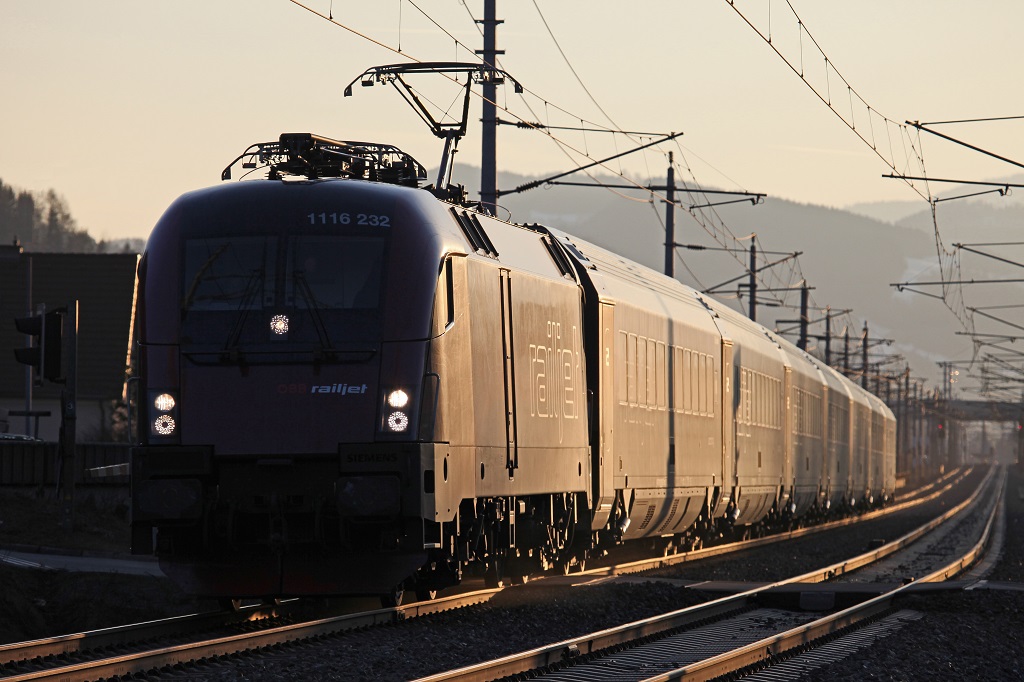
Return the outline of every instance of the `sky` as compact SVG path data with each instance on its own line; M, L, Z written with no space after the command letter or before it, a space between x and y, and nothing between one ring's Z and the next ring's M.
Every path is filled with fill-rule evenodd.
M437 165L441 146L391 87L356 88L353 97L343 97L343 87L370 66L407 61L469 61L482 42L471 16L481 17L483 0L302 0L177 0L173 2L37 0L0 0L0 180L23 190L55 190L66 198L73 217L96 238L144 237L175 196L218 182L222 168L252 142L275 139L282 131L312 131L329 137L395 143L430 167ZM608 1L497 0L502 67L528 89L522 98L506 86L498 91L502 118L536 120L550 125L604 127L651 133L684 132L678 143L622 158L608 167L640 183L664 179L668 150L701 184L766 193L774 197L843 208L861 202L920 200L903 182L881 178L890 170L797 76L726 0L655 0L628 4ZM1024 4L1016 0L986 0L976 3L930 0L835 2L736 0L736 6L798 62L802 53L808 75L824 63L809 37L870 107L896 123L1024 114L1024 92L1017 83ZM624 151L635 143L623 136L573 131L540 132L501 127L498 142L498 169L529 175L562 172L579 163ZM934 177L986 178L1008 173L1006 167L930 136L922 142L928 173ZM945 130L1013 158L1021 139L1019 123L968 124ZM458 161L477 164L480 102L475 98ZM455 102L452 84L439 80L417 86L443 109ZM789 7L798 12L809 34L801 35Z

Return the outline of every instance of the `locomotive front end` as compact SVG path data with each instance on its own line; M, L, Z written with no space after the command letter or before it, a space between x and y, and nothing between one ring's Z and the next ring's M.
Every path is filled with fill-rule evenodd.
M432 302L443 245L431 226L432 197L416 189L339 179L308 181L263 180L227 185L186 195L171 207L154 230L139 270L140 443L132 452L132 552L158 555L164 570L194 593L227 598L314 594L385 594L425 564L430 531L423 517L435 518L427 499L440 445L431 442L435 387L425 368Z

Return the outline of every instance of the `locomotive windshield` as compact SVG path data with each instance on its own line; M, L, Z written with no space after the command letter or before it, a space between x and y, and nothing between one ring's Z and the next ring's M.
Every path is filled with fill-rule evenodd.
M264 301L273 303L273 285L276 280L274 270L275 260L272 256L275 240L269 237L246 237L242 238L213 238L187 240L185 250L185 288L183 302L183 311L227 311L245 309L255 309L263 305Z
M348 343L374 341L379 338L379 306L386 241L380 234L333 234L300 234L253 236L220 236L186 239L184 246L184 276L182 282L182 343L215 346L226 350L277 351L285 341L290 347L307 346L326 351Z

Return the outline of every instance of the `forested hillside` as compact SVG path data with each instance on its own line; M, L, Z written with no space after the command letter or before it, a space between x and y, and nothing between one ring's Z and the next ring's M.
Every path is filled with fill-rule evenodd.
M139 247L138 240L96 241L85 229L79 228L64 199L52 189L45 192L32 192L19 189L0 181L0 244L11 245L16 239L28 252L104 253L126 251L136 251Z

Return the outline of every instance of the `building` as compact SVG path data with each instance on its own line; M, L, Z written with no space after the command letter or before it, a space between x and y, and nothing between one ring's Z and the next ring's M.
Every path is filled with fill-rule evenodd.
M24 253L18 246L1 246L0 251L0 432L3 426L5 412L49 411L49 416L39 416L37 434L34 418L10 415L6 419L8 432L35 435L50 442L59 438L61 385L47 382L42 386L32 386L31 368L17 362L13 350L27 346L29 337L16 329L14 320L36 313L41 305L49 312L78 300L77 441L110 440L111 417L116 402L125 399L134 313L136 272L139 256L135 254Z

